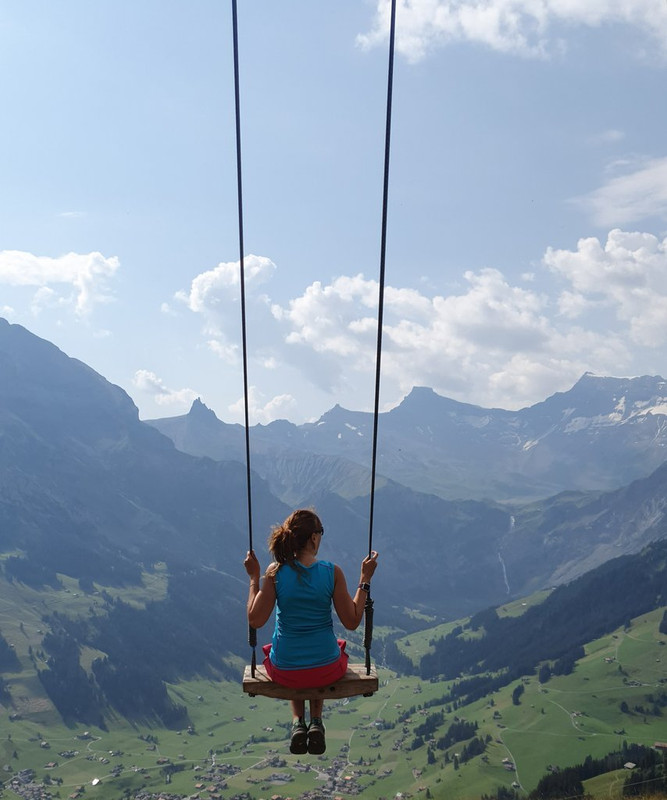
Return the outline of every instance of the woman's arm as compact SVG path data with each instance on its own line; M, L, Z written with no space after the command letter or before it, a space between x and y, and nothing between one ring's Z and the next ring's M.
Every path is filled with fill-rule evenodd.
M250 579L249 592L247 604L247 614L249 624L256 629L260 628L268 621L274 608L276 599L274 582L272 578L265 575L260 584L260 565L253 551L249 551L244 562L245 567Z
M357 588L353 598L348 591L345 577L341 568L335 564L334 573L334 588L333 599L334 607L339 618L344 627L349 630L355 630L359 625L363 617L365 604L368 592L361 588ZM374 551L362 561L360 583L368 584L377 567L377 552Z

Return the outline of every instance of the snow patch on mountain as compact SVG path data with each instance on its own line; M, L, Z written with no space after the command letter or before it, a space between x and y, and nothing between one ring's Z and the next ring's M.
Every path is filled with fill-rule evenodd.
M661 402L647 408L642 409L637 412L636 416L656 415L660 415L667 416L667 402L661 400Z

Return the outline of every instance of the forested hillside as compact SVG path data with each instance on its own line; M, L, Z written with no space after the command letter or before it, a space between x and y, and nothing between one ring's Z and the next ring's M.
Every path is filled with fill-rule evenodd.
M499 616L495 609L490 608L473 616L465 629L458 627L445 637L434 642L434 651L421 659L421 676L428 679L441 676L448 680L464 675L456 689L457 695L480 696L523 675L534 673L540 663L546 662L539 679L545 682L551 674L562 674L571 671L577 658L583 656L583 645L616 628L632 618L667 604L667 540L650 545L639 554L614 559L569 584L558 587L541 603L530 608L519 617ZM471 632L481 632L482 636L472 636ZM484 678L468 677L483 674Z

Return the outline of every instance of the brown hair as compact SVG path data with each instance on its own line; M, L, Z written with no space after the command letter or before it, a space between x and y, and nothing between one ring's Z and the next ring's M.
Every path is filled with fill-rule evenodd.
M301 552L305 547L312 534L318 532L322 529L321 521L314 511L307 509L297 509L280 525L274 526L268 540L268 547L274 559L274 563L268 566L266 573L268 577L274 577L282 564L287 564L296 569L295 562Z

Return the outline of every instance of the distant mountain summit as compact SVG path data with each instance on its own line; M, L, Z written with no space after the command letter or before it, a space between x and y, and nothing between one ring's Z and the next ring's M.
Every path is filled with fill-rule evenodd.
M667 458L667 385L661 376L629 378L600 377L587 373L567 392L556 393L544 401L517 411L484 408L443 397L426 387L415 387L396 408L379 416L378 473L414 489L434 493L444 498L472 498L505 501L548 497L562 491L612 490L651 473ZM315 422L297 426L284 421L251 428L251 448L259 472L277 487L284 481L276 471L276 456L293 462L305 454L337 458L369 470L373 419L371 413L350 411L337 405ZM150 422L186 452L218 459L243 458L242 429L221 422L197 400L188 415Z

